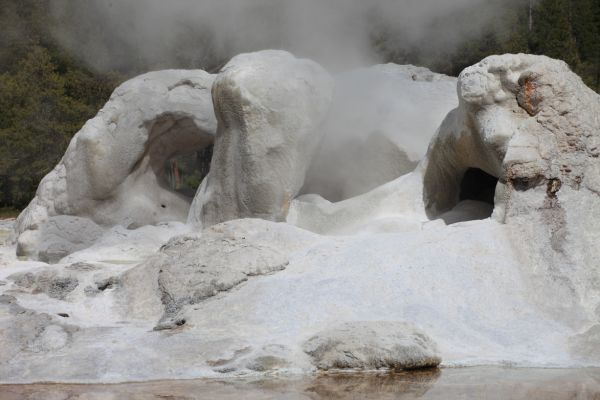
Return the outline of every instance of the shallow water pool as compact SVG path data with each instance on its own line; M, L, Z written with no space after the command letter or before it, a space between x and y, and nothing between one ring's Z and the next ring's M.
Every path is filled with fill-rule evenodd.
M562 399L600 399L600 369L524 369L485 367L434 370L408 373L337 374L318 375L309 377L270 377L238 379L174 381L164 381L111 385L78 385L56 384L16 385L0 385L0 399L5 400L27 399L32 400L77 400L158 399L178 400L209 399L219 400L240 399L309 399L313 400L328 399L441 399L449 400L460 399Z

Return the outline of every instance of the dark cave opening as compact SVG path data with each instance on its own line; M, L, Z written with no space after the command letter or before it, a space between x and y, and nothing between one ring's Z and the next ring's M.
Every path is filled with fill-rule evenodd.
M474 168L469 168L464 174L460 185L459 202L450 210L438 216L441 219L448 225L461 222L486 219L492 216L494 208L494 204L495 192L498 181L496 177L488 174L480 169Z
M464 175L461 183L459 199L460 201L471 200L483 202L487 203L493 206L494 204L495 190L499 179L477 168L469 168Z
M180 154L168 160L165 166L165 174L169 187L173 190L189 198L193 198L202 181L207 175L210 169L214 145L210 145L195 152L184 154Z

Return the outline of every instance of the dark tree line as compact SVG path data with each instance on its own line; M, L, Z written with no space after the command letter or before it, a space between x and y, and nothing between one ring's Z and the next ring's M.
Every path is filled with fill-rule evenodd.
M465 27L464 40L457 46L433 46L429 43L440 41L426 36L422 41L409 46L397 45L400 41L396 41L394 33L402 35L402 32L389 32L389 30L375 30L373 37L374 44L384 58L388 61L399 63L411 63L426 66L436 71L456 76L465 68L492 54L513 53L541 54L566 61L574 71L582 77L586 84L597 91L600 91L600 0L489 0L479 9L458 10L451 18L444 17L445 21L450 20L452 24ZM468 28L478 20L485 9L489 9L494 3L499 11L483 30L478 30L476 34L469 35ZM431 29L432 35L439 35L434 26L442 25L444 21L433 21Z
M211 51L203 52L201 58L186 50L189 46L210 47L210 38L200 30L189 29L178 48L157 64L141 59L118 66L118 70L107 72L94 71L63 48L55 38L57 30L72 29L76 36L86 30L91 30L91 36L110 45L109 40L97 26L77 25L77 7L89 7L91 3L71 0L73 12L58 18L52 13L51 0L0 0L0 207L24 208L33 196L40 180L60 159L73 135L106 101L117 84L144 71L161 68L193 68L214 69L223 63L224 57L210 57ZM396 38L403 34L394 27L373 25L372 43L384 61L422 65L438 72L456 75L464 68L491 54L523 52L546 55L564 60L595 90L600 91L600 0L488 0L488 5L495 2L501 12L482 30L468 31L484 10L479 9L457 10L456 14L431 23L431 37L426 36L419 42L409 44ZM463 39L448 46L439 42L440 27L449 22L464 28ZM116 56L129 52L128 48L117 48Z

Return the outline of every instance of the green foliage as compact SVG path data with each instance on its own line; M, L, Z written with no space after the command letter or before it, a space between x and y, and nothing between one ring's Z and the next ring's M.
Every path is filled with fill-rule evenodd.
M4 207L6 208L0 208L0 219L8 219L15 218L19 215L20 211L17 209L9 207Z
M531 12L532 24L530 30L530 1L518 0L488 0L481 7L486 8L493 6L499 11L490 24L483 31L473 35L469 31L462 32L465 38L457 48L432 48L427 38L407 49L402 41L395 42L387 27L383 27L373 34L373 44L387 62L410 63L426 66L435 71L457 76L465 67L476 63L485 57L493 54L514 53L542 54L565 61L593 89L600 92L600 0L531 0ZM458 26L469 26L469 21L477 21L477 13L482 11L475 8L470 10L461 10L451 20Z
M21 3L0 0L1 11L0 18L0 35L3 39L2 49L11 49L7 52L0 52L0 144L0 207L11 206L22 208L31 200L42 177L50 171L63 154L73 134L79 130L84 122L95 114L102 103L106 101L119 78L113 75L99 75L87 70L59 50L49 39L42 29L47 13L47 2L26 0Z

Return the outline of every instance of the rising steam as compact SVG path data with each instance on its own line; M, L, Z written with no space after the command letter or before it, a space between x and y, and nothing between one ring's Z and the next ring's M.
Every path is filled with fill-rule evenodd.
M479 28L488 24L496 13L495 4L506 0L168 0L55 0L53 11L58 20L74 22L57 25L53 31L63 45L96 69L102 70L140 66L145 68L190 67L217 68L219 63L237 53L270 48L288 49L300 56L313 58L331 68L348 68L380 61L373 49L373 33L384 31L393 38L393 43L399 47L422 46L445 49L478 32ZM469 10L477 10L476 14L462 22L455 17Z

